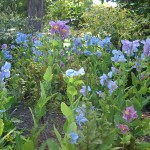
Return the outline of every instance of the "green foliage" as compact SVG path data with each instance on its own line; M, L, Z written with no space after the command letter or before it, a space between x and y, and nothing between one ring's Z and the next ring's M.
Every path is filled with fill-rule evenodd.
M53 1L51 0L47 0L45 4L46 6L46 10L45 8L46 13L45 17L46 25L47 27L47 22L50 20L70 20L69 25L71 25L75 28L77 29L79 26L79 21L81 20L81 16L84 10L92 4L92 1L90 0L85 1L81 0L72 0L74 1L68 0L62 0L64 1L60 0Z
M99 5L101 6L94 6L92 7L88 10L83 13L82 18L84 20L83 24L81 21L82 28L83 26L84 31L88 32L92 32L95 35L99 34L103 39L106 36L111 36L113 44L119 48L120 48L120 40L123 39L135 40L136 39L144 39L148 35L147 32L149 28L149 21L148 17L146 18L141 17L143 16L139 16L127 9L119 8L120 7L116 8L108 7L104 5Z
M138 14L143 15L144 13L145 18L148 14L150 9L149 6L150 8L150 1L148 0L129 0L125 2L124 0L117 0L117 2L121 3L123 8L127 8L131 10L132 11L136 12Z
M3 13L7 14L7 15L11 14L15 14L25 16L27 13L27 6L28 0L10 0L12 1L8 0L1 0L0 7L0 12Z

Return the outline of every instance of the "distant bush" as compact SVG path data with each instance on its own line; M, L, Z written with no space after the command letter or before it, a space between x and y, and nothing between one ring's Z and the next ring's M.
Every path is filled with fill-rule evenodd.
M85 31L92 32L92 34L100 34L100 36L104 37L109 35L113 37L112 40L113 44L120 47L120 40L123 39L128 39L132 40L137 39L144 39L148 35L149 23L149 19L141 16L139 16L132 12L127 9L115 8L107 7L103 5L99 5L101 6L94 6L89 9L83 13L82 20L83 18L84 22L81 22L81 24Z

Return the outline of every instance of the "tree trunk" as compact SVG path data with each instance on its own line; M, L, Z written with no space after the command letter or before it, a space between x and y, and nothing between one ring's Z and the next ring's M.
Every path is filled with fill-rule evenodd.
M43 10L43 0L29 0L28 7L28 11L29 25L35 30L33 31L38 31L42 28L42 24Z

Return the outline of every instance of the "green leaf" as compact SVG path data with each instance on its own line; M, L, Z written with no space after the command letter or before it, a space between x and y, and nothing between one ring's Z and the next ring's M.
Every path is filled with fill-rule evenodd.
M22 150L35 150L34 144L33 141L29 140L27 140L23 145L23 146Z
M47 141L47 145L49 150L59 150L59 148L58 143L57 143L52 139L48 139Z
M72 132L77 132L77 126L75 122L73 122L69 125L69 129L68 127L69 131L69 133Z
M134 85L139 83L139 82L134 73L132 72L131 71L132 81L133 86Z
M54 131L58 140L61 145L62 145L62 140L61 136L58 131L55 127L54 125Z
M74 86L70 86L67 88L67 92L71 95L73 96L77 95L77 91Z
M80 85L85 83L81 80L78 80L74 82L74 84L75 86Z
M0 120L0 136L3 134L4 126L3 120L1 118Z
M73 112L63 101L61 104L61 110L64 116L68 119L70 119L70 118L73 114Z
M37 121L35 117L31 108L29 107L32 117L34 124L34 128L37 128L38 126Z
M41 95L42 99L45 99L46 97L45 89L44 88L43 83L40 82Z
M52 43L54 47L57 47L59 44L57 40L53 40L53 43Z
M150 146L150 143L144 142L142 143L137 144L135 149L138 150L149 150Z
M43 77L45 81L51 81L53 76L52 71L52 69L49 65L48 68L47 68L45 73Z
M141 87L141 88L139 92L141 94L146 94L147 92L147 88L148 87L145 86Z

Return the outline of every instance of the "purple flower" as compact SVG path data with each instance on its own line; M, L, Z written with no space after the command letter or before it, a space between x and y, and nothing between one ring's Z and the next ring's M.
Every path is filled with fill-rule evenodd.
M139 50L136 48L140 46L139 40L136 40L132 42L128 40L121 40L122 46L122 50L129 56L133 56L135 51L136 52Z
M64 67L66 65L62 62L60 62L60 67Z
M64 51L62 49L60 52L60 56L63 56L64 55Z
M137 112L135 111L133 106L129 106L131 107L127 107L123 112L123 118L128 122L132 121L134 119L138 118Z
M53 35L57 33L62 37L64 38L68 38L69 34L69 29L71 28L67 25L65 24L69 22L67 21L62 21L58 20L57 22L50 21L49 24L50 24L52 28L50 29L50 33Z
M82 89L80 89L80 93L85 97L87 93L88 90L88 92L91 91L91 89L89 85L88 88L86 86L82 86Z
M110 82L109 80L107 85L109 89L109 94L112 95L113 91L117 89L118 87L118 86L115 81L110 80Z
M71 132L70 135L71 139L71 143L74 144L76 143L79 137L77 133Z
M119 124L118 127L124 135L125 134L129 131L129 129L127 125Z
M82 124L83 124L88 121L84 116L83 112L82 114L81 112L80 114L76 116L76 122L81 128Z
M2 50L6 50L7 48L7 44L2 44L1 48Z
M60 35L64 38L68 38L69 36L69 31L70 27L67 25L64 26L60 28Z
M144 54L150 57L150 39L146 39L145 41L142 41L140 42L144 44Z

